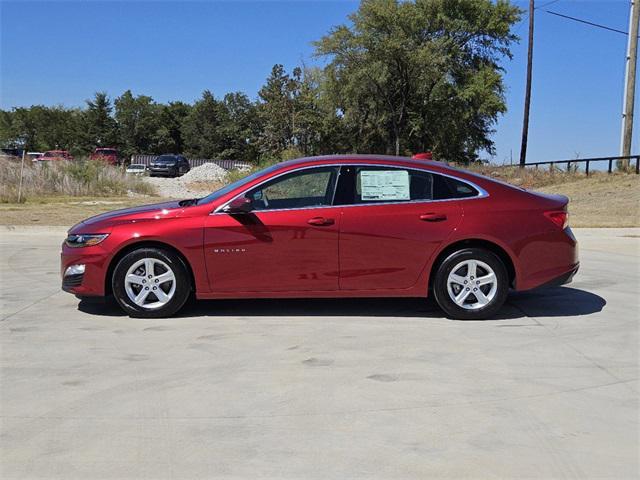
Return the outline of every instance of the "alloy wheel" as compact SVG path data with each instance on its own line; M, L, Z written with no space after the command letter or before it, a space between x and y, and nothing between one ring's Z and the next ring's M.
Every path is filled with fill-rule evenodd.
M176 278L174 273L167 263L161 260L154 258L144 258L135 262L128 270L125 277L125 291L130 300L140 307L147 309L155 309L163 307L173 298L176 288Z
M481 261L472 259L463 261L457 264L450 272L447 279L447 291L452 301L458 306L467 310L476 310L487 306L495 297L498 285L498 281L495 273L489 265Z

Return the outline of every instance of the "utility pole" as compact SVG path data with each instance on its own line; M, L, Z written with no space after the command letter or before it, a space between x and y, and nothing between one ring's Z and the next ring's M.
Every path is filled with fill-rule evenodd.
M534 0L529 0L529 23L528 48L525 100L523 125L522 134L522 139L520 155L520 167L523 168L526 162L526 155L528 135L529 116L531 91L532 70L533 48L534 22L534 11L535 9Z
M625 62L625 82L622 118L621 145L620 156L631 156L631 150L633 123L636 74L639 21L640 15L640 9L637 4L637 0L631 0L630 5L630 20L628 37L627 52ZM623 169L629 168L629 159L621 161Z

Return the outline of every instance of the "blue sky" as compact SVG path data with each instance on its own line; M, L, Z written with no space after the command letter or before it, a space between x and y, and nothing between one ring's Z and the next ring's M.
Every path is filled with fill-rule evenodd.
M96 91L105 90L114 98L129 88L136 94L146 94L161 102L173 100L194 101L205 88L220 96L229 91L244 91L254 99L274 63L283 63L288 70L303 62L314 64L312 41L319 38L333 26L345 22L348 14L357 8L358 3L349 1L234 1L221 2L171 1L51 1L45 2L0 0L0 109L37 104L79 106ZM618 154L626 36L562 19L546 13L547 9L603 24L626 31L628 27L628 2L623 0L593 1L559 1L536 10L536 35L528 161ZM508 162L512 151L515 162L519 154L525 77L527 24L525 18L514 28L523 40L513 48L514 60L505 60L508 112L499 120L494 137L497 149L495 163ZM538 0L537 4L542 6L552 0ZM637 132L633 152L638 152ZM514 2L524 8L526 2Z

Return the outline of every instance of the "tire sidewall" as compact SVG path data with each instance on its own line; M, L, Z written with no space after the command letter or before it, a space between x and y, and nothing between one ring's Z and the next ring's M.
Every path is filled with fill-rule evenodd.
M173 253L157 248L141 248L127 254L117 263L112 276L112 289L114 297L117 302L126 313L133 317L152 318L167 317L176 313L185 303L191 291L191 282L186 267L179 257ZM152 258L160 260L167 264L175 274L176 288L174 294L170 301L162 307L155 309L146 309L137 305L130 300L125 290L125 277L129 268L136 262L145 258Z
M468 248L451 253L439 266L435 278L433 289L434 295L438 304L447 315L452 318L466 320L474 320L485 319L493 316L500 310L506 299L509 288L508 274L503 262L497 255L490 251L479 248ZM451 271L456 265L465 260L479 260L489 265L493 270L497 279L497 291L490 303L484 307L476 310L467 310L457 305L450 297L447 288L448 277Z

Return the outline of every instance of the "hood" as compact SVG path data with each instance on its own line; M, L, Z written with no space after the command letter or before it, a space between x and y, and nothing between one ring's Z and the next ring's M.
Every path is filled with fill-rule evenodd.
M140 221L151 221L170 218L174 218L180 215L184 210L179 201L172 201L155 204L146 205L111 211L88 218L73 226L69 231L71 233L109 233L113 226L128 223L134 223Z

